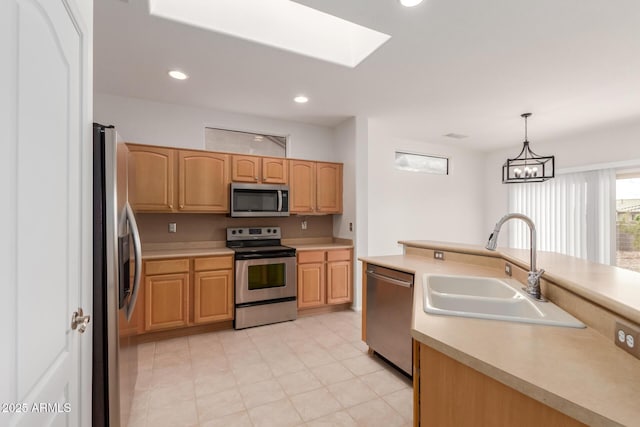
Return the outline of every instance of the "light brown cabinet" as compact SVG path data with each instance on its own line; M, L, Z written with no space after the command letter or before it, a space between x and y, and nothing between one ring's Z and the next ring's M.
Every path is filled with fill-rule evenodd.
M342 212L342 165L337 163L318 162L298 160L289 160L290 178L290 212L301 214L333 214Z
M150 146L128 143L128 185L129 199L135 212L196 212L229 213L229 182L240 182L274 184L288 184L290 188L289 203L290 212L294 214L342 214L343 182L343 165L339 163L319 162L271 157L218 153L198 150L183 150L167 147Z
M343 184L342 171L342 164L332 163L326 163L318 162L316 165L316 211L320 213L331 213L333 214L342 212L342 188Z
M223 321L234 320L234 304L233 255L218 255L206 257L173 259L148 260L143 263L144 275L144 285L138 297L138 306L143 306L142 325L135 331L131 326L130 334L167 330Z
M180 150L169 148L128 144L128 185L129 199L134 210L145 212L198 212L225 213L229 211L230 158L227 154L193 150Z
M443 427L474 426L511 426L534 427L540 426L559 427L575 427L586 425L471 368L421 343L414 341L414 425Z
M188 322L189 280L189 259L176 259L172 260L145 261L145 288L144 292L145 308L145 331L152 331L187 326Z
M231 180L235 182L260 183L277 184L286 184L288 180L288 168L287 159L255 156L237 155L232 155L232 175Z
M338 304L352 302L352 249L342 249L340 250L330 250L326 252L327 266L327 304Z
M325 305L326 286L325 271L325 251L306 251L297 253L297 281L298 293L297 297L298 303L298 308L311 308Z
M233 268L233 256L221 256L219 257L196 258L194 261L194 295L193 302L194 324L200 324L228 320L233 320L234 314L234 291Z
M298 289L298 309L319 307L326 305L347 303L352 301L352 249L343 250L313 251L304 251L298 252L298 273L297 277Z
M214 153L199 151L180 150L178 167L179 173L178 187L179 201L178 209L182 211L224 213L229 211L229 200L228 191L230 179L229 166L229 156L225 154Z
M137 211L171 212L174 208L175 198L175 159L176 153L174 149L149 146L133 145L129 144L127 157L128 181L128 197L133 209Z

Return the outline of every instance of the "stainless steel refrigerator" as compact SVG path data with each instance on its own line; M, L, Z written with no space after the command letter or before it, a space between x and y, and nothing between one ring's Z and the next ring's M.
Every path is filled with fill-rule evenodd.
M94 156L93 167L93 235L93 269L93 346L92 415L93 427L125 427L128 421L137 373L137 352L134 337L127 336L126 331L135 307L140 284L141 266L141 244L134 214L127 200L127 148L119 139L114 127L94 124L93 133Z

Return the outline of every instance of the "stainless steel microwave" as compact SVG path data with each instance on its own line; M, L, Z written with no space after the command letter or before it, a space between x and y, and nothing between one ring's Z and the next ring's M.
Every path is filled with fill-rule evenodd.
M230 187L230 217L264 217L289 216L289 187L285 185L256 184L232 183Z

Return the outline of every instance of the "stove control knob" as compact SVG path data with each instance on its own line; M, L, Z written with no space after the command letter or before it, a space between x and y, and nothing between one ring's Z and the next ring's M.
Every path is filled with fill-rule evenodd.
M271 233L271 229L267 229L266 232L267 233Z
M237 231L239 232L237 233L242 234L243 232L243 230L241 229Z
M236 230L232 230L231 233L233 235L237 234L236 233Z

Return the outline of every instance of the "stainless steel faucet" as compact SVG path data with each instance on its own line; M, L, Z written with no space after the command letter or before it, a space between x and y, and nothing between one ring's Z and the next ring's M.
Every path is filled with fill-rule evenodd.
M528 217L522 214L516 213L511 213L503 216L496 224L494 230L491 234L486 245L486 249L494 251L497 247L498 235L503 224L510 219L520 219L526 223L530 230L530 270L528 274L527 286L523 288L528 295L539 301L547 301L541 296L540 283L540 278L544 272L544 269L536 270L536 230L533 221Z

